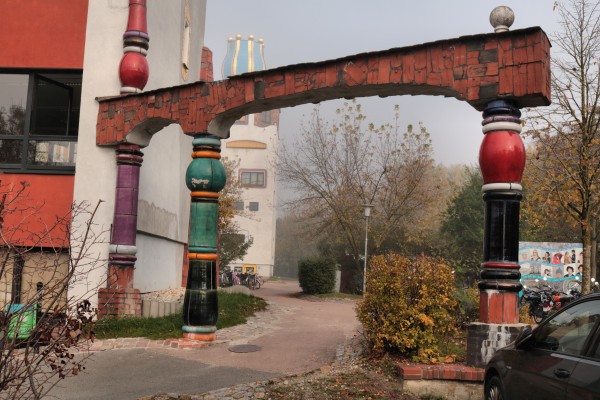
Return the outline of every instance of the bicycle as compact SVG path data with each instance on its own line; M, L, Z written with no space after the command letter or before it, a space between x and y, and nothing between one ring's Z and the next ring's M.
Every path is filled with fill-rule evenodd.
M242 284L252 290L258 289L260 288L260 284L256 278L256 274L247 273L243 273L239 275L241 279L241 284Z
M260 286L264 285L264 279L261 275L257 274L255 276L256 280L257 278L259 289L260 287Z
M260 289L261 283L260 278L258 274L251 274L250 280L251 288L252 290Z
M220 287L228 287L233 285L234 281L231 270L225 270L220 273L219 282Z

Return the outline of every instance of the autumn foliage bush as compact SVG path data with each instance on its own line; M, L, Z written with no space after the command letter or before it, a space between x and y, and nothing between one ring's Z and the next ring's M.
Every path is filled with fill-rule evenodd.
M357 305L357 315L363 326L367 340L373 349L400 353L410 357L415 361L426 362L435 362L443 355L444 344L451 338L457 335L455 312L457 303L452 297L455 290L454 276L450 267L442 261L423 256L415 258L409 258L395 254L374 257L370 259L366 291L363 300Z

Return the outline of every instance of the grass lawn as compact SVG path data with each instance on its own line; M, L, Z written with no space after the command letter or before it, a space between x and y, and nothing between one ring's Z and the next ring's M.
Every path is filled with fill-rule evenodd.
M181 312L167 316L152 318L129 317L121 318L103 318L97 321L94 331L97 339L102 339L132 337L142 337L153 339L181 338L182 334L181 328L184 324ZM266 309L267 303L261 298L240 293L230 293L218 291L219 313L217 328L220 329L241 324L256 312Z
M320 294L316 295L315 296L322 299L345 299L358 300L363 298L363 296L361 295L356 294L340 293L335 292L335 293Z

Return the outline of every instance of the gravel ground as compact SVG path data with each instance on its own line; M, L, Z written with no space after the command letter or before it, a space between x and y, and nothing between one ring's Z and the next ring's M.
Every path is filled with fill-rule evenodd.
M165 289L165 290L142 293L142 299L147 300L156 300L164 302L170 302L183 301L185 293L185 287L179 287L177 288Z

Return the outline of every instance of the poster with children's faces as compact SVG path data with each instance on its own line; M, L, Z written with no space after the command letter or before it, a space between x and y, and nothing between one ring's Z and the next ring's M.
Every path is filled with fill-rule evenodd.
M579 243L530 242L519 242L519 261L522 276L529 275L534 275L546 278L571 278L582 274L583 255L583 246Z

